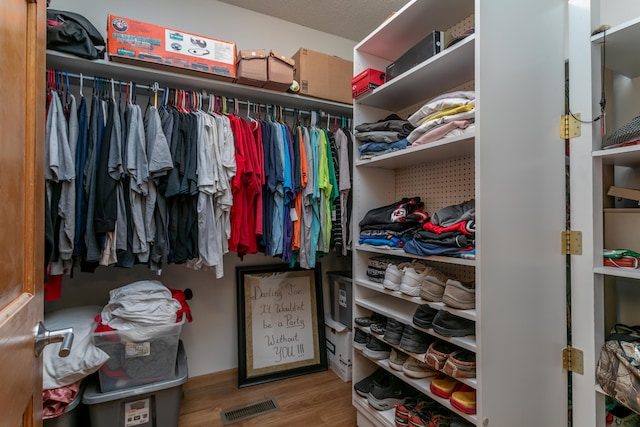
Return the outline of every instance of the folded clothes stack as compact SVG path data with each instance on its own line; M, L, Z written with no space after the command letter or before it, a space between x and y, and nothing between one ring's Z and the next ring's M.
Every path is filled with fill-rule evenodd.
M434 213L430 219L422 225L421 229L414 234L411 239L406 241L403 247L405 252L423 256L428 256L446 254L469 258L475 257L475 200L471 199L462 203L448 206Z
M406 138L415 128L409 121L405 120L394 114L392 114L377 122L360 124L355 127L356 132L355 136L359 143L360 159L366 159L406 148L409 143Z
M422 225L427 221L429 217L427 213L422 210L424 205L419 196L410 198L404 198L389 205L373 209L367 212L359 224L360 228L360 232L359 243L377 246L386 246L394 248L402 248L407 241L411 240L414 233L421 229Z
M407 119L416 128L406 137L412 147L435 141L447 137L456 136L473 129L475 121L475 91L454 91L439 96L430 100Z

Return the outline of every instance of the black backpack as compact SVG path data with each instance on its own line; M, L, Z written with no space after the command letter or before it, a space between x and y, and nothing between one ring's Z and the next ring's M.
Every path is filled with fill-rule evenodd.
M106 44L104 39L98 30L83 16L75 13L52 9L47 9L47 49L49 49L71 54L88 59L100 59L104 58L106 48Z

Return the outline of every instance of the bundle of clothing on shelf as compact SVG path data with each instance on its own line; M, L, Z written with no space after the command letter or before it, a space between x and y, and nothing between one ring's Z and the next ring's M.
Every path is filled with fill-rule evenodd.
M306 126L301 123L299 114L293 117L294 124L285 124L282 109L273 108L273 114L241 117L236 109L235 114L229 113L210 95L208 109L204 108L206 101L181 90L166 90L158 107L150 95L147 107L137 105L127 84L128 95L110 93L96 82L92 100L81 96L79 103L68 88L61 87L50 80L47 101L46 143L46 215L45 234L48 283L59 289L59 278L74 266L92 272L100 265L128 267L140 262L159 273L165 263L184 264L193 269L215 269L217 278L223 277L223 255L234 251L240 256L262 252L268 256L278 256L286 263L298 263L304 268L314 268L316 258L335 250L339 256L347 255L351 178L350 163L352 136L343 118L341 128L334 119L333 130L319 128L313 120Z
M423 256L448 255L471 259L475 258L475 203L474 199L440 209L430 216L424 210L424 204L419 197L402 199L389 205L372 209L367 212L359 224L360 228L359 243L375 246L402 249L407 253ZM382 273L389 261L383 257L368 266L367 275L374 281L384 277Z
M429 218L428 214L423 210L424 204L419 197L411 197L402 199L389 205L373 209L367 212L359 224L360 230L359 243L377 246L383 246L393 248L403 248L406 242L412 238L413 234L419 231L422 226Z
M394 113L383 119L373 123L364 123L360 124L355 127L355 136L359 143L358 149L360 154L360 159L366 159L407 148L409 142L407 139L408 135L414 130L414 126L406 120L402 119Z
M428 221L422 225L422 229L415 233L411 240L407 241L404 247L405 252L421 256L444 255L451 255L466 258L475 258L475 200L471 199L462 203L445 207L435 212Z
M473 130L475 126L475 91L453 91L438 96L430 100L405 120L393 114L377 122L360 124L355 127L355 136L359 143L358 149L360 154L360 159L370 159L380 155L433 142L444 138L457 136Z
M435 141L447 137L460 135L474 128L475 118L475 91L457 91L444 94L430 100L407 119L415 128L407 138L412 147Z

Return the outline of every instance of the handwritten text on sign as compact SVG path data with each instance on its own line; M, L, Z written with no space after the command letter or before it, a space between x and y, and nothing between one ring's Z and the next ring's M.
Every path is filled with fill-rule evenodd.
M252 321L253 368L258 369L269 366L285 364L314 358L314 333L313 335L311 288L309 277L288 277L286 273L261 278L257 280L251 280L250 294Z

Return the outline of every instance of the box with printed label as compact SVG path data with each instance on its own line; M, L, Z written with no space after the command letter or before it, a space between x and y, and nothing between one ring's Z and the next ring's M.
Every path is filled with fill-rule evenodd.
M353 98L356 98L367 92L372 90L384 84L385 80L385 73L381 71L369 68L352 78L352 94Z
M352 377L352 332L348 329L338 330L329 326L325 326L325 335L328 360L329 367L345 382L351 381Z
M103 393L171 379L175 376L175 365L178 348L179 337L184 320L184 316L181 321L170 325L158 325L126 330L117 330L106 332L92 332L92 342L109 355L109 359L99 370L100 387Z
M351 79L353 75L353 62L341 58L336 56L329 55L304 48L300 48L293 56L296 65L295 66L294 79L300 84L300 94L332 101L349 104L353 103L351 89Z
M387 82L444 50L451 37L448 32L438 31L434 31L403 54L395 61L386 67L386 80Z
M233 81L236 76L236 43L219 40L113 15L109 15L107 29L107 51L111 60L119 62L141 65L164 69L168 67L175 68L189 74L198 74L207 73L211 78L220 80Z

